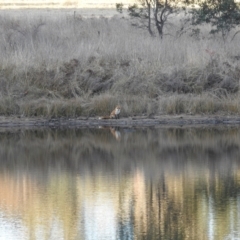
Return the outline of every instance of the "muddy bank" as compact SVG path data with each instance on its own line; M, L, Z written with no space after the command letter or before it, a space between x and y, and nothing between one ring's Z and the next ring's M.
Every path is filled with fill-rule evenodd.
M0 117L0 128L13 127L96 127L100 126L119 127L137 127L160 126L172 126L176 125L180 126L195 125L208 125L231 124L240 124L240 116L197 116L185 115L169 116L163 115L165 116L145 117L134 117L124 118L109 120L100 120L96 118L88 118L84 117L74 118L53 118L49 119L39 118L32 118Z

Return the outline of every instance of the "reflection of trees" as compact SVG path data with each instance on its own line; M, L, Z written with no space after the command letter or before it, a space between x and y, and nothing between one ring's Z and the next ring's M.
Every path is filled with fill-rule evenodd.
M32 238L40 227L45 230L46 240L50 238L56 226L60 226L65 239L84 239L87 228L102 220L97 214L90 225L86 216L98 213L105 205L109 206L110 212L106 213L107 218L116 217L114 225L111 229L116 229L119 239L132 238L139 239L208 239L214 230L215 239L220 239L230 234L231 230L240 230L238 210L240 174L239 168L240 144L239 128L200 129L188 128L190 129L173 128L171 129L140 129L136 131L129 129L119 129L121 136L120 141L114 141L111 131L88 129L48 130L43 130L16 132L2 132L0 136L0 209L7 213L21 215L30 232ZM103 203L99 207L95 206L96 202Z

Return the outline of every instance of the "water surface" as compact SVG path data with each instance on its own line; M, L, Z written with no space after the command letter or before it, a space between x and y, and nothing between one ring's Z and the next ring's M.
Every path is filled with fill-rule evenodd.
M0 239L7 240L24 239L69 239L98 240L121 239L190 239L240 239L240 128L232 126L212 128L207 127L195 128L156 128L120 129L112 128L88 129L0 129Z

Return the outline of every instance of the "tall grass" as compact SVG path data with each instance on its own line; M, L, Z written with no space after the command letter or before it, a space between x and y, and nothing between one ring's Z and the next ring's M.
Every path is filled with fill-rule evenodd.
M236 114L240 113L239 104L240 48L238 35L231 41L223 42L220 36L211 37L202 35L197 39L186 34L177 37L176 32L179 24L173 23L169 28L171 35L166 36L161 40L149 36L147 31L131 26L128 20L117 17L109 18L84 18L78 15L59 11L53 15L34 11L23 12L16 15L10 11L0 13L0 115L9 115L59 117L63 116L74 117L83 115L94 116L107 113L117 104L121 104L123 108L123 116L146 114L177 114L181 113L204 114L214 114L218 113L231 114Z

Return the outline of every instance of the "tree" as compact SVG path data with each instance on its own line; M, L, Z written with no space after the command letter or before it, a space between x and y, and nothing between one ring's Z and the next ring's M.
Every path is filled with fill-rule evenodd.
M153 22L155 26L160 37L161 39L163 36L163 31L165 24L168 20L169 15L174 13L178 10L177 3L181 1L179 0L138 0L140 7L136 4L131 5L128 7L129 15L136 18L140 18L144 20L147 20L147 26L148 30L151 35L154 35L152 28L152 22ZM118 8L121 4L116 4L117 9L120 13L123 9Z
M224 40L224 42L229 34L230 30L236 27L240 24L240 9L238 4L233 0L205 0L200 2L199 3L199 8L194 8L190 11L192 15L191 19L192 25L196 26L205 23L210 24L212 27L210 33L214 34L215 33L221 33L222 36ZM191 1L191 3L197 2L195 1Z

